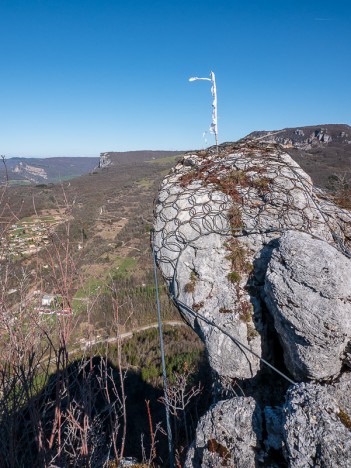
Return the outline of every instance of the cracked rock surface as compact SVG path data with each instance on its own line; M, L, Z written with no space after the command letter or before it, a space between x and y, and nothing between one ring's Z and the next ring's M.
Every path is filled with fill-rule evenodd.
M255 468L258 455L260 448L260 441L262 438L262 422L261 411L256 408L256 404L253 398L241 398L237 397L226 401L221 401L214 405L199 422L196 433L196 437L194 442L188 453L185 466L195 468L221 466L234 466L238 468Z
M335 376L340 372L343 354L351 336L351 261L331 245L302 232L288 231L279 239L279 245L272 253L265 279L265 301L274 318L274 324L283 345L285 364L296 380L313 379L321 380Z
M291 468L305 468L313 466L320 466L326 468L341 467L346 468L350 467L351 453L351 421L345 415L347 414L340 404L338 400L331 395L331 390L320 385L303 383L289 390L284 408L284 421L283 436L285 443L286 457Z
M347 366L351 366L351 213L336 206L320 191L314 189L311 179L280 146L251 141L220 145L218 153L213 149L185 154L183 159L163 181L155 206L154 249L158 265L168 285L170 295L183 316L204 342L210 364L226 398L210 408L199 422L194 441L189 451L185 466L292 467L318 466L343 468L350 453L351 403L344 393L350 393L350 381ZM281 376L264 364L262 357L286 376ZM235 383L239 380L244 391L237 397ZM303 383L290 385L292 381Z

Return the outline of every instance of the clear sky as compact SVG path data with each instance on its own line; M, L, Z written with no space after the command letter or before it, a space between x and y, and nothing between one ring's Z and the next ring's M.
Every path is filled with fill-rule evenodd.
M96 156L103 151L122 151L140 149L187 149L205 147L203 133L211 124L211 104L210 83L203 81L188 83L189 76L209 76L211 68L217 75L219 142L235 140L254 130L270 129L327 123L351 123L351 0L297 0L0 0L0 153L9 156ZM208 135L208 145L214 143L213 136Z

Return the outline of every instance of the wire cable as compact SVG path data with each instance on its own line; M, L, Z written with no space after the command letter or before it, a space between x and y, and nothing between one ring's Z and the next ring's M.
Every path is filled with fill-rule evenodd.
M171 293L171 296L176 305L178 305L183 308L187 310L193 317L197 318L212 326L216 328L231 339L240 349L242 348L249 352L259 359L262 362L269 367L275 372L288 381L291 385L296 385L296 382L295 382L263 358L253 351L247 346L234 337L229 333L222 327L218 325L213 321L207 318L196 312L188 306L182 302L178 300Z

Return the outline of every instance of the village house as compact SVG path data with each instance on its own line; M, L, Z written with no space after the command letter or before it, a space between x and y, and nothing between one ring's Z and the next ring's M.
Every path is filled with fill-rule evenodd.
M44 294L41 301L41 304L44 308L44 306L49 307L53 305L53 306L57 304L57 297L54 295L48 294Z

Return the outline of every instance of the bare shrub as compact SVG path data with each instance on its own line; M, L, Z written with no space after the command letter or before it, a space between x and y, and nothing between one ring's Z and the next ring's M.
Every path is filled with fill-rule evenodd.
M137 277L130 275L112 278L99 290L87 296L79 316L75 314L75 293L84 284L80 276L81 254L77 247L80 231L72 226L75 203L69 200L64 191L58 199L59 208L64 214L64 222L48 232L48 243L27 257L18 258L9 252L7 241L13 225L22 217L22 212L10 209L4 188L0 194L1 211L0 306L0 350L2 358L0 366L0 442L1 464L6 467L29 466L106 466L111 463L117 464L131 450L127 439L133 439L132 424L141 416L133 414L130 422L127 416L132 406L137 406L137 401L127 404L126 379L130 375L129 394L134 383L143 388L148 400L150 393L160 410L148 408L143 426L149 421L149 431L145 431L144 463L155 466L160 463L159 452L165 453L165 436L161 424L163 409L157 402L160 378L158 367L152 383L142 379L142 364L136 361L138 368L131 371L119 336L126 330L153 321L155 289L151 284L152 276L149 266L150 260L144 252L138 257L149 267ZM170 338L166 349L170 353L169 365L172 370L176 361L172 356L184 352L184 342L177 342L173 331L166 331ZM98 353L94 343L98 321L103 322L113 340L113 360L108 338L102 338ZM132 351L134 356L141 354L159 359L157 345L150 344L146 338L144 345ZM174 309L167 296L165 286L160 286L164 318L174 318ZM44 315L41 300L43 292L51 292L57 299L56 304ZM135 234L139 239L146 233L145 222L138 221L135 225ZM187 405L185 418L193 427L194 423ZM85 334L81 351L77 339L83 329ZM134 448L141 460L142 446ZM154 364L147 361L147 371ZM32 212L37 214L34 202ZM164 440L158 445L157 439ZM141 286L140 278L145 279Z
M351 177L350 173L345 173L341 175L333 175L328 178L328 187L333 191L334 199L335 203L341 207L346 209L351 210Z
M190 409L196 405L202 392L203 387L200 381L197 385L192 385L191 378L192 373L186 363L185 364L182 372L174 372L172 378L172 383L168 385L167 392L167 396L170 413L173 417L173 433L175 440L175 445L178 449L177 453L178 461L179 463L181 456L185 454L185 449L189 446L195 430L195 428L191 421L187 420L191 417ZM159 401L166 405L165 397L160 397Z

